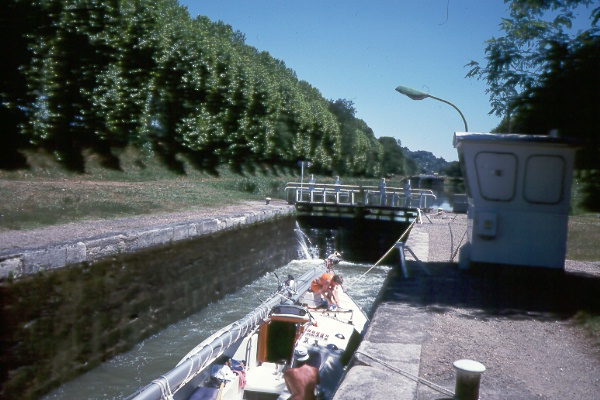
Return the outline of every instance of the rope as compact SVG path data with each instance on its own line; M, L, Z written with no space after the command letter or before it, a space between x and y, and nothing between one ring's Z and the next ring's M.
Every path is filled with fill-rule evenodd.
M453 238L453 234L451 224L458 217L457 213L448 224L450 232L451 238L451 254L450 262L454 262L453 261L456 255L459 250L462 243L467 233L468 227L465 231L455 251L454 247Z
M356 279L350 284L346 287L349 289L366 275L381 262L385 259L390 252L396 247L396 243L401 242L405 235L407 235L410 230L417 220L415 218L394 244L379 260L362 275ZM343 289L346 290L346 288Z
M161 391L161 399L168 400L174 400L173 394L171 391L168 380L163 374L159 379L156 379L151 382L154 383L158 385Z
M453 258L454 244L454 240L452 228L451 224L452 220L448 225L450 234L451 247L450 252L450 256L451 256L450 260L451 262Z
M455 393L432 382L418 376L412 374L399 368L393 366L383 361L361 351L356 351L353 358L356 358L356 354L361 354L382 365L389 369L406 377L418 383L424 384L432 389L437 391L445 395L454 397Z
M466 229L456 249L452 255L450 261L450 262L454 262L453 261L456 255L459 250L462 243L467 233L467 231Z

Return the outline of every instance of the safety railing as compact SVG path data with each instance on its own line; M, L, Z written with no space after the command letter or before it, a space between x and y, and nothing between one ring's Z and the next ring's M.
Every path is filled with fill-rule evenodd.
M380 206L428 209L433 207L436 201L436 197L432 190L424 189L410 189L391 187L333 184L289 182L286 186L287 198L289 204L299 203L318 204Z

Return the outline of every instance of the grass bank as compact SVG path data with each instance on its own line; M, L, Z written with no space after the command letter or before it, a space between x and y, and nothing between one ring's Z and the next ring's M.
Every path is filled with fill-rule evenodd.
M186 175L179 175L168 170L151 157L143 157L137 152L130 150L122 157L122 171L107 170L99 166L93 156L87 159L87 174L77 174L63 170L48 157L41 155L29 155L32 168L21 171L0 171L0 230L19 230L93 219L109 219L206 208L214 208L224 205L232 205L249 200L258 200L266 197L281 198L285 196L285 183L296 178L291 171L271 170L241 174L232 173L226 168L222 168L217 176L189 168Z

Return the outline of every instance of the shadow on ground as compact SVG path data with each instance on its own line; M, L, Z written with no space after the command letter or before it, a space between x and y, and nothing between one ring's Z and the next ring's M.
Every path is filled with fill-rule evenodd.
M537 268L498 266L489 265L476 267L468 270L459 270L457 263L424 263L425 270L415 262L407 262L409 277L405 278L396 270L391 276L382 300L387 303L396 301L415 306L427 306L429 311L444 313L449 307L471 308L479 311L471 314L473 318L497 317L502 316L515 319L528 318L544 319L569 318L581 310L600 315L600 277L589 274L560 271Z

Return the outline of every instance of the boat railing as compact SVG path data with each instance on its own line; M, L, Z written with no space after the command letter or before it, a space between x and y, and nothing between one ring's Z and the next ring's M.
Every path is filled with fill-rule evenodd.
M289 182L286 186L287 198L289 204L303 203L314 204L344 205L355 206L359 205L397 207L428 209L432 207L437 199L433 191L428 189L409 189L394 187L389 187L354 185L349 185L318 183Z

